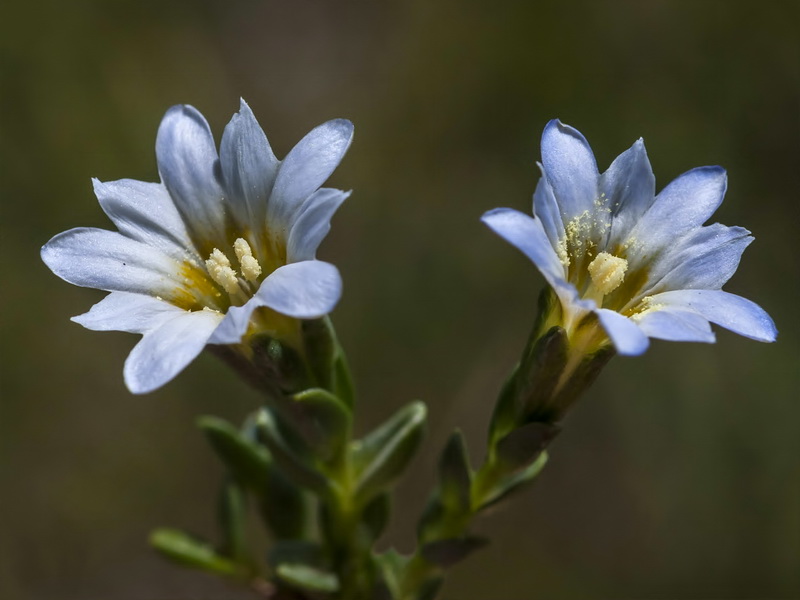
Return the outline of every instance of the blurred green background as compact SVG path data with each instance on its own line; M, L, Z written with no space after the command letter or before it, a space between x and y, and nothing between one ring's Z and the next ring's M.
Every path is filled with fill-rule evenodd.
M432 409L428 442L398 494L398 513L384 543L410 549L414 522L427 493L437 452L454 425L462 426L478 459L485 426L498 387L523 346L542 280L530 262L479 224L481 212L500 205L527 210L536 181L540 130L555 116L586 134L602 168L640 136L645 138L659 187L690 167L717 163L729 169L729 195L714 219L752 229L756 239L727 289L754 299L773 315L781 333L777 345L763 345L719 331L717 346L656 342L643 358L616 358L568 420L545 472L530 490L479 523L494 545L453 570L442 597L455 600L593 599L732 599L800 597L800 443L797 203L800 196L800 5L795 1L690 1L548 2L180 0L45 0L0 7L1 346L0 455L0 599L228 599L248 597L207 577L167 566L146 547L148 530L165 524L213 534L213 498L221 471L192 423L197 414L212 413L238 421L259 399L211 356L203 356L165 389L135 398L122 386L122 362L137 338L124 333L92 333L69 321L104 295L60 282L38 259L39 247L53 235L76 225L110 227L92 195L90 178L157 180L153 146L160 117L172 103L192 103L207 116L218 138L242 96L250 103L280 158L312 127L332 117L348 117L357 125L354 145L330 184L355 191L337 215L319 256L339 265L347 288L334 317L358 380L361 431L412 398L425 399Z

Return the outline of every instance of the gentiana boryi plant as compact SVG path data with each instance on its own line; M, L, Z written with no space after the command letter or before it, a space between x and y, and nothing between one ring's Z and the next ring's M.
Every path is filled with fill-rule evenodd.
M54 237L42 249L42 259L61 279L111 293L75 321L90 329L126 331L143 335L124 363L124 381L133 393L147 393L169 382L206 348L262 393L263 402L237 426L214 417L201 417L197 423L226 470L219 497L220 540L213 545L171 528L154 531L150 542L160 553L178 563L239 582L264 597L278 599L433 600L448 569L488 543L469 531L476 516L535 478L547 462L546 448L559 432L563 417L614 354L641 355L652 338L677 341L715 342L710 322L757 341L774 342L777 330L768 315L753 302L721 290L737 268L742 253L752 239L747 229L705 224L724 199L726 174L719 166L689 170L656 194L654 177L641 139L600 173L588 143L578 131L555 120L547 124L542 139L542 175L534 195L533 216L511 209L492 209L481 218L488 227L528 256L547 281L528 342L497 398L481 465L470 465L465 438L456 430L440 454L437 483L417 526L417 546L412 555L374 549L390 517L392 488L407 468L425 433L426 405L412 402L362 437L354 436L353 418L356 405L347 362L328 315L340 299L342 283L336 266L316 259L317 248L329 230L329 220L350 192L321 187L345 155L354 133L350 121L332 120L312 130L279 162L249 107L244 102L223 133L219 153L204 116L188 105L169 108L157 133L156 153L161 183L126 180L94 184L97 198L118 231L78 227ZM267 557L257 556L248 543L256 514L268 532L270 547Z

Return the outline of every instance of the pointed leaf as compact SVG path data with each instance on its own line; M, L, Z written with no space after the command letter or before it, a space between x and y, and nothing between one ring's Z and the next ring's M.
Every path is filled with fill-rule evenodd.
M172 529L157 529L150 536L150 545L161 554L171 560L184 566L226 576L235 577L243 576L244 572L241 566L230 560L217 554L213 548L207 543L200 541L181 531Z
M403 574L409 562L409 557L398 553L393 547L375 558L380 568L383 580L393 600L401 596L401 584Z
M221 419L211 416L199 417L197 423L198 427L203 431L216 454L229 470L231 474L238 482L251 488L260 491L266 487L268 473L273 467L269 452L262 446L246 438L231 424Z
M357 446L354 458L358 474L356 489L356 500L363 505L390 485L404 470L414 455L423 437L427 410L423 402L414 402L399 411L386 422L370 434Z
M561 427L556 424L533 422L518 428L507 435L498 442L496 448L497 461L505 467L509 472L521 468L537 458L540 452L544 450L560 431Z
M342 451L349 437L351 422L351 415L349 410L338 398L327 391L319 388L314 388L297 393L287 400L280 403L281 414L308 445L312 451L324 461L335 459Z
M301 563L285 563L278 566L276 570L276 574L280 579L294 587L313 592L333 593L339 590L339 581L337 576L333 573L315 568Z
M443 583L443 577L432 577L426 581L421 585L417 594L416 600L435 600Z
M470 504L470 495L472 475L463 434L457 430L450 437L444 449L439 463L440 485L439 493L444 505L462 510L469 510Z
M251 563L246 545L247 515L247 507L244 492L241 486L234 482L228 481L223 484L220 496L218 510L218 518L224 541L220 552L238 563Z
M545 466L548 458L547 452L543 451L539 455L537 459L526 468L496 483L480 500L479 508L484 509L499 502L507 497L512 493L520 490L537 476Z
M312 541L306 540L295 539L293 540L284 540L276 543L269 549L269 564L276 568L281 564L304 564L319 568L323 563L324 559L324 550L320 544Z
M370 540L374 541L378 539L384 531L388 523L391 510L391 500L389 494L385 493L377 496L365 507L361 515L362 523L366 530Z
M488 542L487 538L466 536L468 537L439 540L430 542L424 545L421 550L421 554L426 560L445 568L449 567L463 560L475 551L486 546Z
M257 423L258 432L261 440L269 449L274 459L281 469L295 484L312 490L318 493L325 494L330 492L331 482L319 469L312 455L297 449L297 443L290 446L283 434L279 429L274 417L269 409L263 408L258 412Z

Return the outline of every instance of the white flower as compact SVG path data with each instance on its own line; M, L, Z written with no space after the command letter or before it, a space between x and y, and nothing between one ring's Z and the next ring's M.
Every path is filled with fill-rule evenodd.
M112 292L87 313L72 319L90 329L127 331L144 335L126 360L124 375L129 389L136 394L151 391L165 384L187 366L207 344L237 344L251 332L262 331L290 335L298 329L296 319L319 318L332 310L341 296L341 279L335 265L315 260L316 249L329 230L329 220L350 192L320 187L340 162L351 142L353 127L348 120L331 120L308 133L281 162L276 159L266 137L245 101L225 129L218 155L212 134L204 117L193 106L172 106L164 116L157 135L156 152L161 184L127 180L93 183L100 205L119 231L77 227L54 237L42 248L42 258L53 272L70 283Z
M675 341L715 342L709 321L744 336L764 342L774 341L777 333L772 319L753 302L720 290L737 269L742 252L753 239L745 229L717 224L703 226L723 200L727 176L721 167L700 167L684 173L655 196L655 179L641 139L616 159L605 173L600 174L590 147L580 132L555 120L547 124L542 137L542 175L534 195L534 218L512 209L498 209L485 213L483 221L533 261L559 298L562 310L553 323L565 327L573 346L589 352L611 342L620 354L637 355L647 350L649 337Z

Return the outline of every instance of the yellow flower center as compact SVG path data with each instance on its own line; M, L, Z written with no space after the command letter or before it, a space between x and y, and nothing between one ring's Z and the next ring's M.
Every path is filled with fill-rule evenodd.
M248 242L242 238L237 238L234 243L233 247L241 269L241 274L245 281L242 280L232 266L228 257L219 248L214 248L205 263L206 268L211 279L225 290L232 297L244 297L245 301L252 295L252 290L246 282L256 283L262 271L261 266L253 254Z
M591 278L591 297L601 297L610 293L619 287L622 283L628 267L628 261L623 258L615 256L606 252L600 252L588 266L588 270Z

